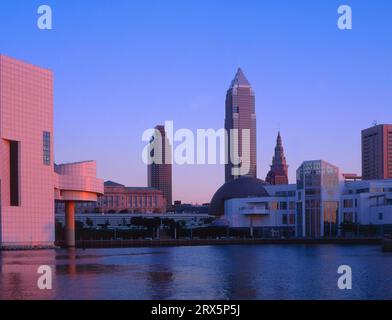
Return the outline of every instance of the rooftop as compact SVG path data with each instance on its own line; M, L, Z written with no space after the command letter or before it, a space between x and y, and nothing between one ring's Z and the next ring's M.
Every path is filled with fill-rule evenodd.
M230 88L232 88L235 86L251 86L251 85L244 74L241 68L238 68L237 72L235 76L235 77L231 83Z
M149 190L150 191L154 190L158 190L158 189L150 187L127 187L123 185L113 181L106 181L104 184L105 187L121 187L127 189L125 190L134 191L140 190L141 191L145 191Z

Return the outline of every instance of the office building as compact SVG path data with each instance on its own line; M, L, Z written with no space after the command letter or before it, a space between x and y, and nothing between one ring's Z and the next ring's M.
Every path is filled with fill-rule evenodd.
M377 125L362 131L362 177L364 180L381 179L392 179L392 125L382 124L384 125Z
M149 187L128 187L108 180L105 184L104 195L98 198L97 206L102 212L117 213L123 212L134 213L162 213L166 212L166 208L167 206L165 198L161 190Z
M145 187L127 187L121 184L111 181L106 181L104 184L104 194L98 197L97 202L91 202L77 203L75 210L77 214L107 213L111 214L114 213L118 214L119 213L166 213L166 201L161 191L153 188ZM56 213L59 214L64 213L65 208L63 203L58 203L56 206Z
M241 164L233 163L232 153L249 160L249 169L247 173L242 175L249 176L255 178L257 177L257 169L256 130L255 95L249 82L240 68L238 70L231 84L226 96L225 119L225 127L227 134L227 163L225 166L225 181L228 182L239 177L233 174L233 168L240 168ZM243 138L244 130L248 130L250 142ZM238 139L234 139L231 131L238 129ZM247 150L246 145L251 147ZM245 146L242 145L245 141Z
M148 165L148 187L157 189L162 191L164 197L168 208L172 205L172 146L166 134L165 127L161 125L155 126L155 133L151 140L150 147L151 156L157 160L152 163Z
M347 181L346 180L340 200L339 213L339 219L340 223L346 223L357 224L358 230L353 230L354 233L360 233L363 227L373 228L376 235L392 234L392 179L384 179L381 180Z

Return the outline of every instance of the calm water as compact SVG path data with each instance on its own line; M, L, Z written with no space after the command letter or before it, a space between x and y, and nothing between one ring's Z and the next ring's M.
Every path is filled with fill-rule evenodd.
M382 253L379 246L337 246L333 245L313 246L292 245L288 246L272 245L258 246L219 246L107 249L7 252L0 252L1 271L0 280L0 299L392 299L392 253ZM39 265L51 265L53 272L53 291L40 291L37 286L37 269ZM341 291L337 289L338 265L351 265L353 272L353 289L349 291Z

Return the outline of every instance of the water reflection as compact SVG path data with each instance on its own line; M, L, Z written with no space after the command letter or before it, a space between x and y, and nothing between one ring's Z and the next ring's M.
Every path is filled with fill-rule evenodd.
M0 299L392 299L392 254L382 253L378 247L366 246L273 246L217 246L193 247L108 249L86 250L63 250L0 252ZM337 267L343 263L352 266L354 275L352 291L341 291L337 289ZM37 283L40 276L37 272L39 265L49 265L53 272L53 290L39 290Z
M0 299L54 299L56 295L55 285L52 290L40 290L38 287L38 278L43 275L38 273L38 267L42 265L47 265L54 269L54 251L48 251L0 252L1 259L0 292ZM56 284L56 276L54 272L53 277L53 284Z
M67 266L67 270L69 275L72 276L76 275L77 271L76 264L76 249L72 248L71 248L67 250L68 257L67 262L68 262Z

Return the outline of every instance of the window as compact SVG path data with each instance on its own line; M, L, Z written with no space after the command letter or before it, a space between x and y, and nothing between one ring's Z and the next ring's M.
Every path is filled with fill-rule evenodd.
M50 132L43 132L43 161L44 165L50 166L51 165L50 152Z
M137 208L139 207L138 198L136 195L134 198L134 207Z
M351 212L344 212L343 214L344 218L344 222L354 222L353 215L353 213Z
M313 196L320 195L320 193L321 193L319 189L308 189L306 190L305 191L305 195L308 196Z
M283 225L287 225L288 223L288 215L287 214L283 214L282 217L282 223Z
M383 220L383 213L380 213L378 214L379 220Z
M346 208L352 208L354 207L353 200L351 199L345 199L343 202L343 207Z
M270 205L270 210L276 211L277 209L278 211L278 203L276 202L271 202Z
M369 193L369 188L364 188L366 189L358 189L356 193L359 194L365 193Z
M287 210L287 202L280 202L280 210Z
M10 180L10 206L20 206L20 196L19 173L19 142L15 141L10 141L9 148L9 152L10 158L9 156Z
M108 196L107 199L108 207L112 207L113 205L113 197L112 196Z

